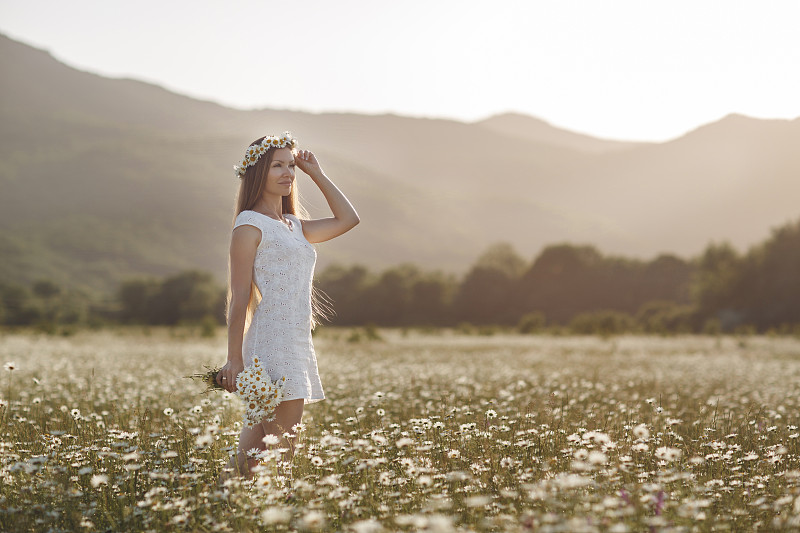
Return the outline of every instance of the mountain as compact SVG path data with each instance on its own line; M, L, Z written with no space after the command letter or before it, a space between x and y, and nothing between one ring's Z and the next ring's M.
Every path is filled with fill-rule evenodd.
M519 138L538 143L550 144L589 153L602 153L628 149L645 143L641 143L600 139L555 127L547 122L537 118L517 113L505 113L490 117L475 123L494 132Z
M636 228L636 240L631 242L631 252L655 242L664 249L686 254L695 254L709 241L729 241L741 248L763 240L771 228L782 225L800 215L797 199L800 195L800 162L795 154L800 138L800 120L765 120L730 114L721 120L701 127L669 142L639 147L623 152L603 154L575 175L581 180L581 194L571 195L570 202L574 208L591 211L595 216L614 221L618 228ZM591 175L598 179L580 179Z
M250 141L264 134L292 130L303 146L315 151L328 173L355 204L363 223L343 237L318 245L320 269L333 262L381 268L403 262L461 272L490 244L506 240L531 259L546 244L565 241L594 244L607 252L647 257L659 253L697 254L711 239L726 239L741 247L762 240L769 228L796 216L797 162L791 153L800 135L799 121L768 121L732 116L664 144L630 143L598 139L562 130L532 117L505 114L476 123L385 115L314 113L266 109L242 111L172 93L154 85L127 79L110 79L68 67L44 52L0 35L0 280L27 282L44 278L93 290L109 290L121 279L138 275L162 275L189 268L208 269L224 280L237 181L231 169ZM297 185L313 216L326 216L326 202L305 175L299 175Z

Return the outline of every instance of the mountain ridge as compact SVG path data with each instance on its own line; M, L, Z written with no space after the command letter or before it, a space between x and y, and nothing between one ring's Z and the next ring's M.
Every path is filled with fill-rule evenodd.
M603 153L611 151L623 150L650 143L605 139L576 132L555 126L548 122L536 117L516 112L506 112L493 115L475 123L493 131L513 135L530 141L553 143L555 138L562 146L590 153Z

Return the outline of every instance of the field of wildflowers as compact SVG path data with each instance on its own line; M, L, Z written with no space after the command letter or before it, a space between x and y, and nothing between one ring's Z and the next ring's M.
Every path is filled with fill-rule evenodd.
M381 331L379 340L328 327L314 337L327 400L306 406L292 471L277 466L274 453L265 452L255 478L217 488L215 479L236 445L244 409L235 395L217 391L202 396L203 385L183 377L225 360L225 336L208 339L166 331L110 330L63 337L11 333L0 336L0 479L0 531L349 531L360 533L387 531L736 531L800 529L800 339L758 337L556 337L511 335L471 336L449 332Z

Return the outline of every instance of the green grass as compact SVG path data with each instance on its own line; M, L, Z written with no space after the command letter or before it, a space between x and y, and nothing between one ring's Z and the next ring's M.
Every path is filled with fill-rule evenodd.
M225 362L224 334L211 339L159 329L79 332L69 338L19 333L0 336L0 363L16 363L0 377L3 405L0 426L0 531L184 531L341 530L358 532L407 530L540 531L639 531L796 530L800 527L799 411L800 340L760 337L627 337L467 336L448 331L427 332L380 330L377 340L361 335L355 342L351 331L327 328L314 335L327 400L306 406L291 481L268 458L254 481L231 485L225 494L215 488L216 476L237 443L242 410L235 396L221 393L200 394L202 385L182 377Z

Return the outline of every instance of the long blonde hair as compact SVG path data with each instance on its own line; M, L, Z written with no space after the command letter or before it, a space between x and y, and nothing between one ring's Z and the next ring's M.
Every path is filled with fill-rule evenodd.
M268 148L266 153L259 158L255 165L249 166L242 177L236 199L236 204L232 227L237 217L242 211L251 210L255 207L261 197L266 186L268 172L277 148ZM327 319L331 310L327 296L312 285L312 328L316 326L320 319ZM308 214L300 203L296 179L289 195L282 197L282 209L281 214L291 214L296 216L300 219L308 219ZM252 280L245 321L245 330L249 326L254 312L261 299L261 294L254 280ZM226 304L226 316L230 324L231 280L230 256L228 262L228 288ZM261 137L252 142L250 146L260 144L265 137ZM292 154L296 153L293 147Z

